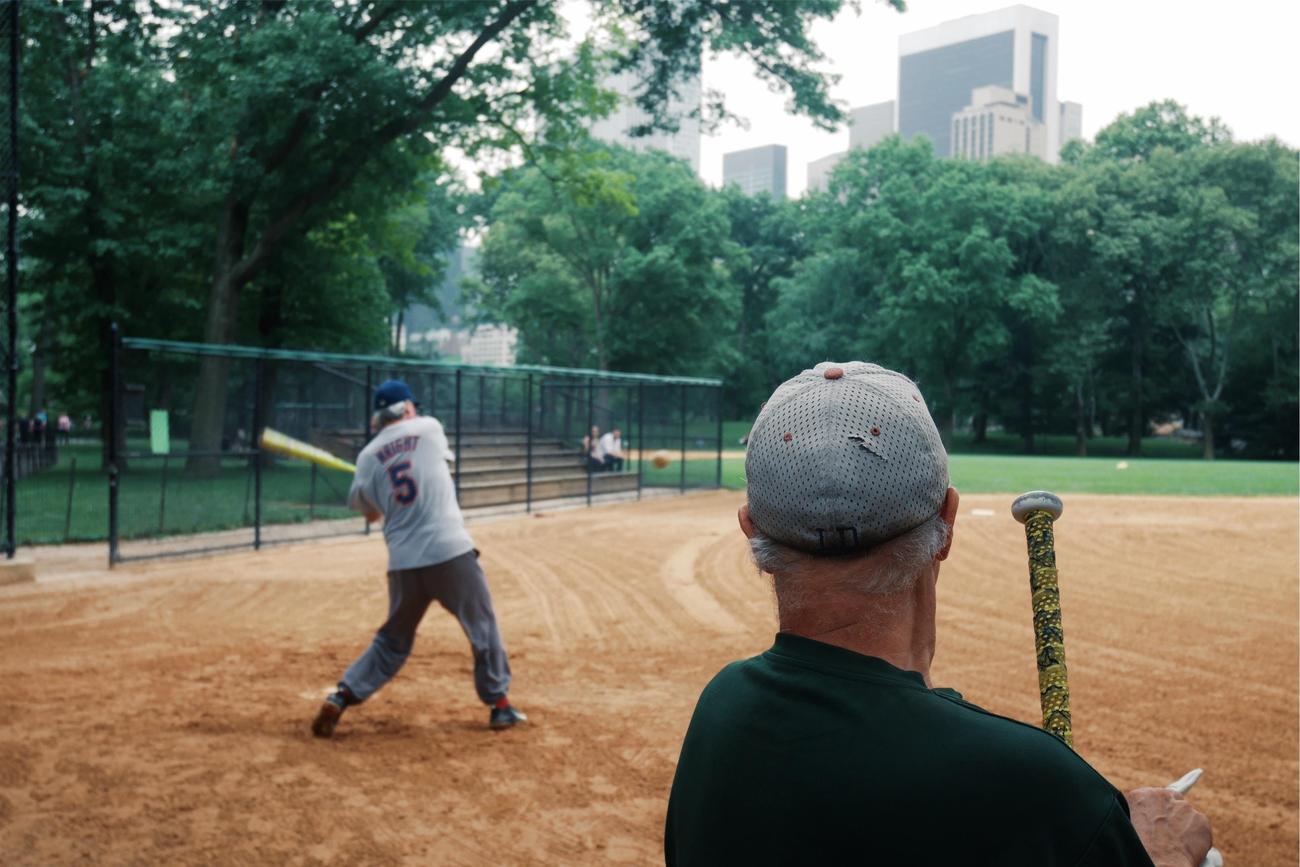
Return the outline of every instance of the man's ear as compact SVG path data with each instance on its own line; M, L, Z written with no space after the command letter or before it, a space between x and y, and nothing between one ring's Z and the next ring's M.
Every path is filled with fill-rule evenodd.
M950 486L946 492L945 498L939 513L941 518L948 526L949 530L947 542L938 554L937 559L941 561L947 559L952 544L959 503L959 494L957 490Z
M753 538L757 532L751 520L747 504L742 504L738 511L738 520L742 531L747 538Z

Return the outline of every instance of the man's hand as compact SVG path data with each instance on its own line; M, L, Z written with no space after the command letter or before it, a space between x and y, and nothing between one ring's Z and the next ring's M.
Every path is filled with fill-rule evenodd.
M1130 808L1132 824L1156 867L1200 867L1212 844L1212 833L1209 819L1189 804L1180 793L1167 788L1140 788L1127 793L1126 798Z

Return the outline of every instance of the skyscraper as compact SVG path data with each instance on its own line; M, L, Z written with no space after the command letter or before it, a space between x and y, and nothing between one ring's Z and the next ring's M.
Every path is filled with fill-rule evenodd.
M939 156L950 156L953 152L952 124L954 115L968 107L974 90L993 85L1024 97L1031 118L1044 126L1044 155L1050 162L1058 159L1061 142L1061 111L1057 97L1058 16L1021 5L986 13L964 17L900 37L898 130L906 139L923 134L930 138Z
M895 123L896 105L895 100L891 100L850 109L849 148L869 148L896 131Z
M1003 87L987 86L974 89L968 106L952 116L949 152L953 155L974 159L984 159L1003 154L1026 154L1045 158L1045 126L1033 117L1028 104L1028 98Z
M807 179L806 188L809 193L825 191L828 187L830 176L835 167L848 155L846 151L839 151L807 163Z
M1063 146L1071 140L1082 138L1082 105L1076 102L1060 102L1061 118L1061 145Z
M723 186L735 185L748 195L766 192L779 201L785 199L787 187L787 148L783 145L767 145L728 153L723 155Z
M700 163L701 122L698 116L701 102L701 80L697 77L678 84L678 96L670 101L669 112L679 120L679 129L675 132L655 131L649 135L637 137L629 136L629 130L648 123L650 118L635 102L634 98L640 78L628 70L602 81L603 88L616 92L620 97L619 106L607 117L595 121L589 130L594 138L636 150L659 149L684 160L698 176Z

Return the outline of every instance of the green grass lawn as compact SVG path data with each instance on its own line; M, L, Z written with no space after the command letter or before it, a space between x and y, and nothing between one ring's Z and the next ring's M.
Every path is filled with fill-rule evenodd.
M964 493L1015 493L1041 488L1067 493L1178 495L1257 495L1296 496L1300 493L1300 464L1283 462L1207 461L1172 458L1072 457L958 453L949 457L952 482ZM181 461L153 457L133 460L121 480L121 534L124 539L190 533L252 526L254 504L252 467L246 459L226 459L215 477L198 478L186 473ZM107 537L108 485L100 466L98 445L81 444L61 448L59 465L21 480L17 486L17 530L20 544L99 540ZM311 465L297 461L281 461L263 471L263 523L271 524L353 516L343 503L350 477L344 473L318 469L313 495ZM714 458L681 461L674 455L663 470L646 465L642 480L647 487L712 487L718 467ZM744 489L743 459L729 457L722 462L722 484L730 489Z
M164 461L160 456L131 460L119 485L121 536L125 539L250 527L254 517L253 472L248 459L225 459L215 476L198 478L186 473L182 459ZM74 445L61 448L57 466L20 480L15 489L18 544L100 540L108 536L108 481L102 471L98 445ZM354 516L344 503L351 475L329 470L317 470L314 495L311 465L297 461L284 461L263 470L263 523L270 524Z
M955 454L950 456L950 475L955 486L964 493L1018 493L1035 489L1047 489L1059 493L1090 493L1138 495L1293 496L1300 494L1300 464L1283 462L1217 461L1163 459L1086 458ZM723 485L735 489L744 489L743 458L724 459ZM711 471L712 461L691 461L707 465ZM1128 464L1124 470L1117 467L1121 462Z

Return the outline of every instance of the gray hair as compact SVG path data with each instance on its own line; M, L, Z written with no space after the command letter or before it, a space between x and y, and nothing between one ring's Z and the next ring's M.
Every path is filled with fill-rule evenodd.
M922 573L949 542L951 526L937 513L917 527L865 551L846 555L814 555L781 544L761 534L750 539L751 551L758 569L774 576L778 596L798 606L807 601L803 594L827 588L826 580L808 581L813 575L827 579L845 589L850 589L865 595L888 596L910 589Z
M372 416L372 427L376 430L396 421L401 419L405 412L408 401L399 401L375 412Z

